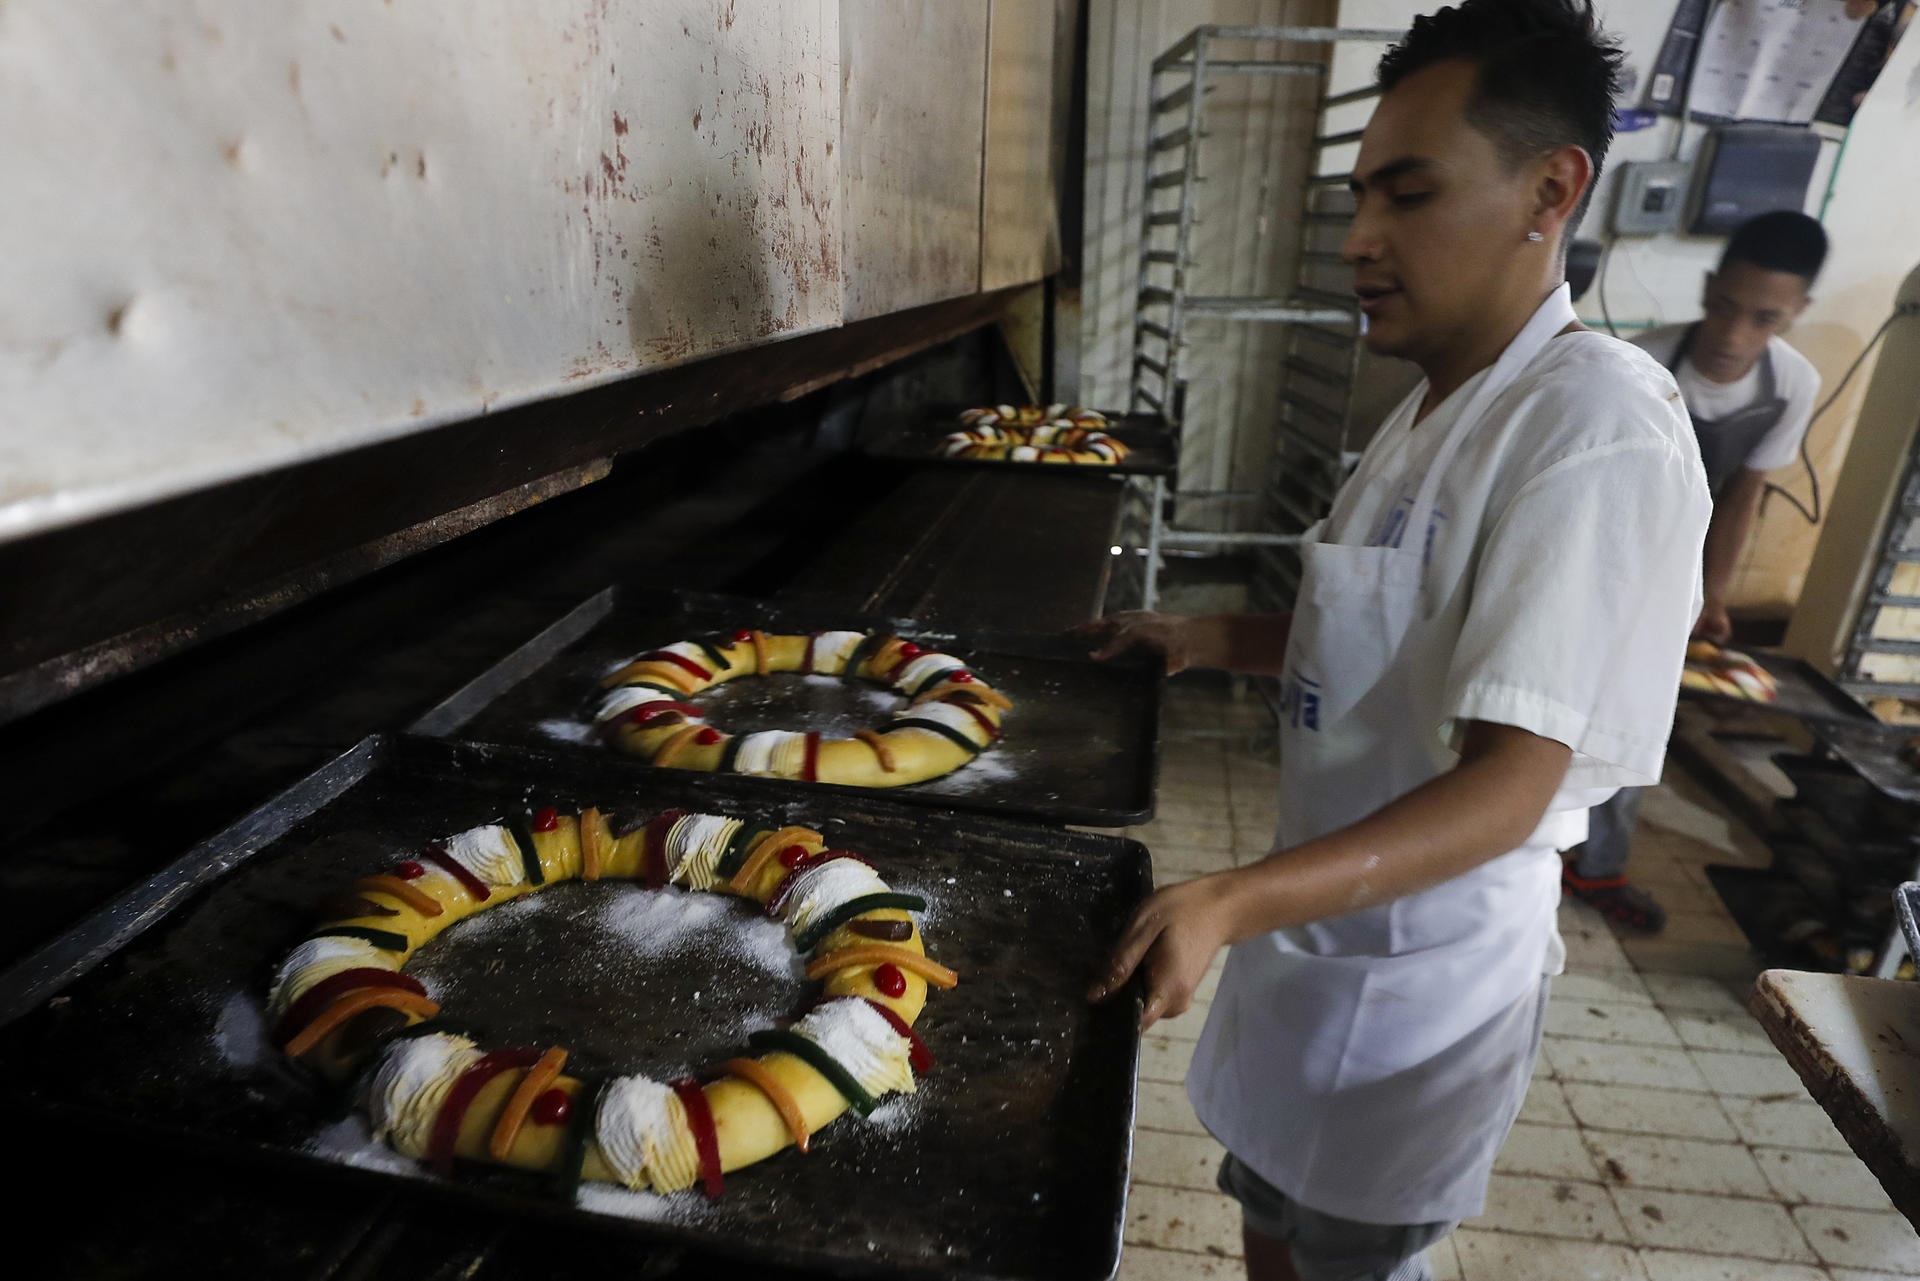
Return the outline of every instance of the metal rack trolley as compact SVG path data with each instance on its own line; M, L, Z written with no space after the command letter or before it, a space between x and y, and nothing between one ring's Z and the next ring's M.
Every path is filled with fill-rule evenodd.
M1253 546L1261 551L1255 586L1257 604L1283 604L1298 584L1297 558L1289 552L1326 506L1357 454L1350 450L1349 404L1357 360L1360 319L1350 292L1324 278L1340 261L1324 233L1343 227L1351 212L1346 170L1324 172L1330 150L1359 141L1359 128L1329 131L1328 112L1378 96L1375 87L1328 95L1328 61L1233 55L1234 47L1291 42L1330 46L1337 41L1387 42L1399 38L1399 31L1318 27L1202 25L1152 61L1130 408L1160 413L1185 442L1220 429L1214 423L1186 420L1183 363L1193 344L1187 327L1196 320L1285 324L1288 334L1271 477L1263 491L1213 492L1177 489L1170 495L1164 477L1140 478L1121 539L1142 567L1137 595L1143 608L1155 608L1166 549ZM1189 289L1196 264L1201 142L1208 136L1206 96L1221 76L1308 76L1315 81L1317 135L1312 139L1295 282L1290 292L1269 296L1202 295ZM1215 531L1181 528L1168 523L1169 503L1259 500L1263 530Z

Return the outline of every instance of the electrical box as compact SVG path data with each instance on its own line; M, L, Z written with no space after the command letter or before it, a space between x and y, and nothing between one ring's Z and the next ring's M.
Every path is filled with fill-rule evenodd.
M1729 125L1713 129L1703 141L1697 162L1701 172L1689 210L1688 231L1700 235L1726 235L1753 216L1774 210L1802 210L1820 149L1820 137L1804 127L1772 125Z
M1627 162L1621 166L1612 217L1612 229L1616 235L1649 235L1678 230L1685 210L1690 163L1678 161Z

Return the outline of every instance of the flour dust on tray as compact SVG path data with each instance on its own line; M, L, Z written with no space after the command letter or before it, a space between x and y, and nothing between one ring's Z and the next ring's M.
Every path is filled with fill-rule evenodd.
M693 1186L720 1197L725 1176L793 1146L806 1153L814 1133L851 1110L869 1117L888 1095L911 1095L934 1060L914 1029L932 988L952 988L958 976L928 956L916 917L926 901L891 889L872 862L809 829L678 810L614 819L592 807L574 816L543 807L439 839L363 877L279 967L268 991L265 1020L273 1042L290 1058L336 1080L362 1074L365 1121L315 1139L352 1163L369 1163L360 1135L449 1178L463 1161L505 1165L543 1176L564 1201L578 1201L583 1183L608 1183L666 1200ZM796 964L811 988L796 1016L744 1032L745 1046L705 1074L658 1081L641 1071L607 1077L568 1074L569 1050L556 1044L493 1048L430 1025L461 976L407 963L450 926L496 908L463 931L463 945L492 936L501 948L540 914L576 911L583 900L593 909L598 937L617 941L616 970L734 966L790 982ZM597 903L584 885L555 896L528 897L558 882L638 881L608 888ZM656 1217L654 1203L596 1196L593 1203L633 1217ZM742 907L760 914L739 926Z

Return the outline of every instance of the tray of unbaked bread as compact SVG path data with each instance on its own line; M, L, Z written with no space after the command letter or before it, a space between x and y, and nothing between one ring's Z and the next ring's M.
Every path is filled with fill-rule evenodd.
M1804 659L1766 650L1732 651L1697 642L1691 645L1681 696L1706 702L1776 711L1807 721L1878 723L1870 712L1832 680ZM1722 676L1729 677L1708 684L1701 676Z
M785 786L884 796L902 802L1088 826L1133 826L1152 817L1158 765L1158 720L1164 676L1159 664L1137 659L1095 663L1083 643L1060 637L943 630L791 603L615 587L583 602L421 718L412 732L615 760L633 769L754 776Z
M405 736L367 739L0 978L0 1078L10 1105L49 1112L99 1156L103 1189L130 1177L114 1156L117 1135L166 1141L647 1238L663 1247L848 1276L1103 1279L1115 1271L1124 1219L1139 1042L1137 998L1091 1007L1083 994L1151 880L1145 849L1121 838L901 807L882 798L777 789L760 780L624 771L617 763ZM166 1178L147 1156L139 1180Z
M873 456L947 466L1032 469L1114 475L1174 476L1178 463L1178 438L1163 416L1147 413L1104 413L1065 405L1037 406L1000 405L970 408L940 407L912 420L884 425L874 432L863 448Z

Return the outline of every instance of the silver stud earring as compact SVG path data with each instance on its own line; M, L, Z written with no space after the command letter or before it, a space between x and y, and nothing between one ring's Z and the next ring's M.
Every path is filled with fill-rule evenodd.
M1526 233L1526 238L1529 242L1533 242L1537 243L1543 241L1543 235L1538 231L1530 231Z

